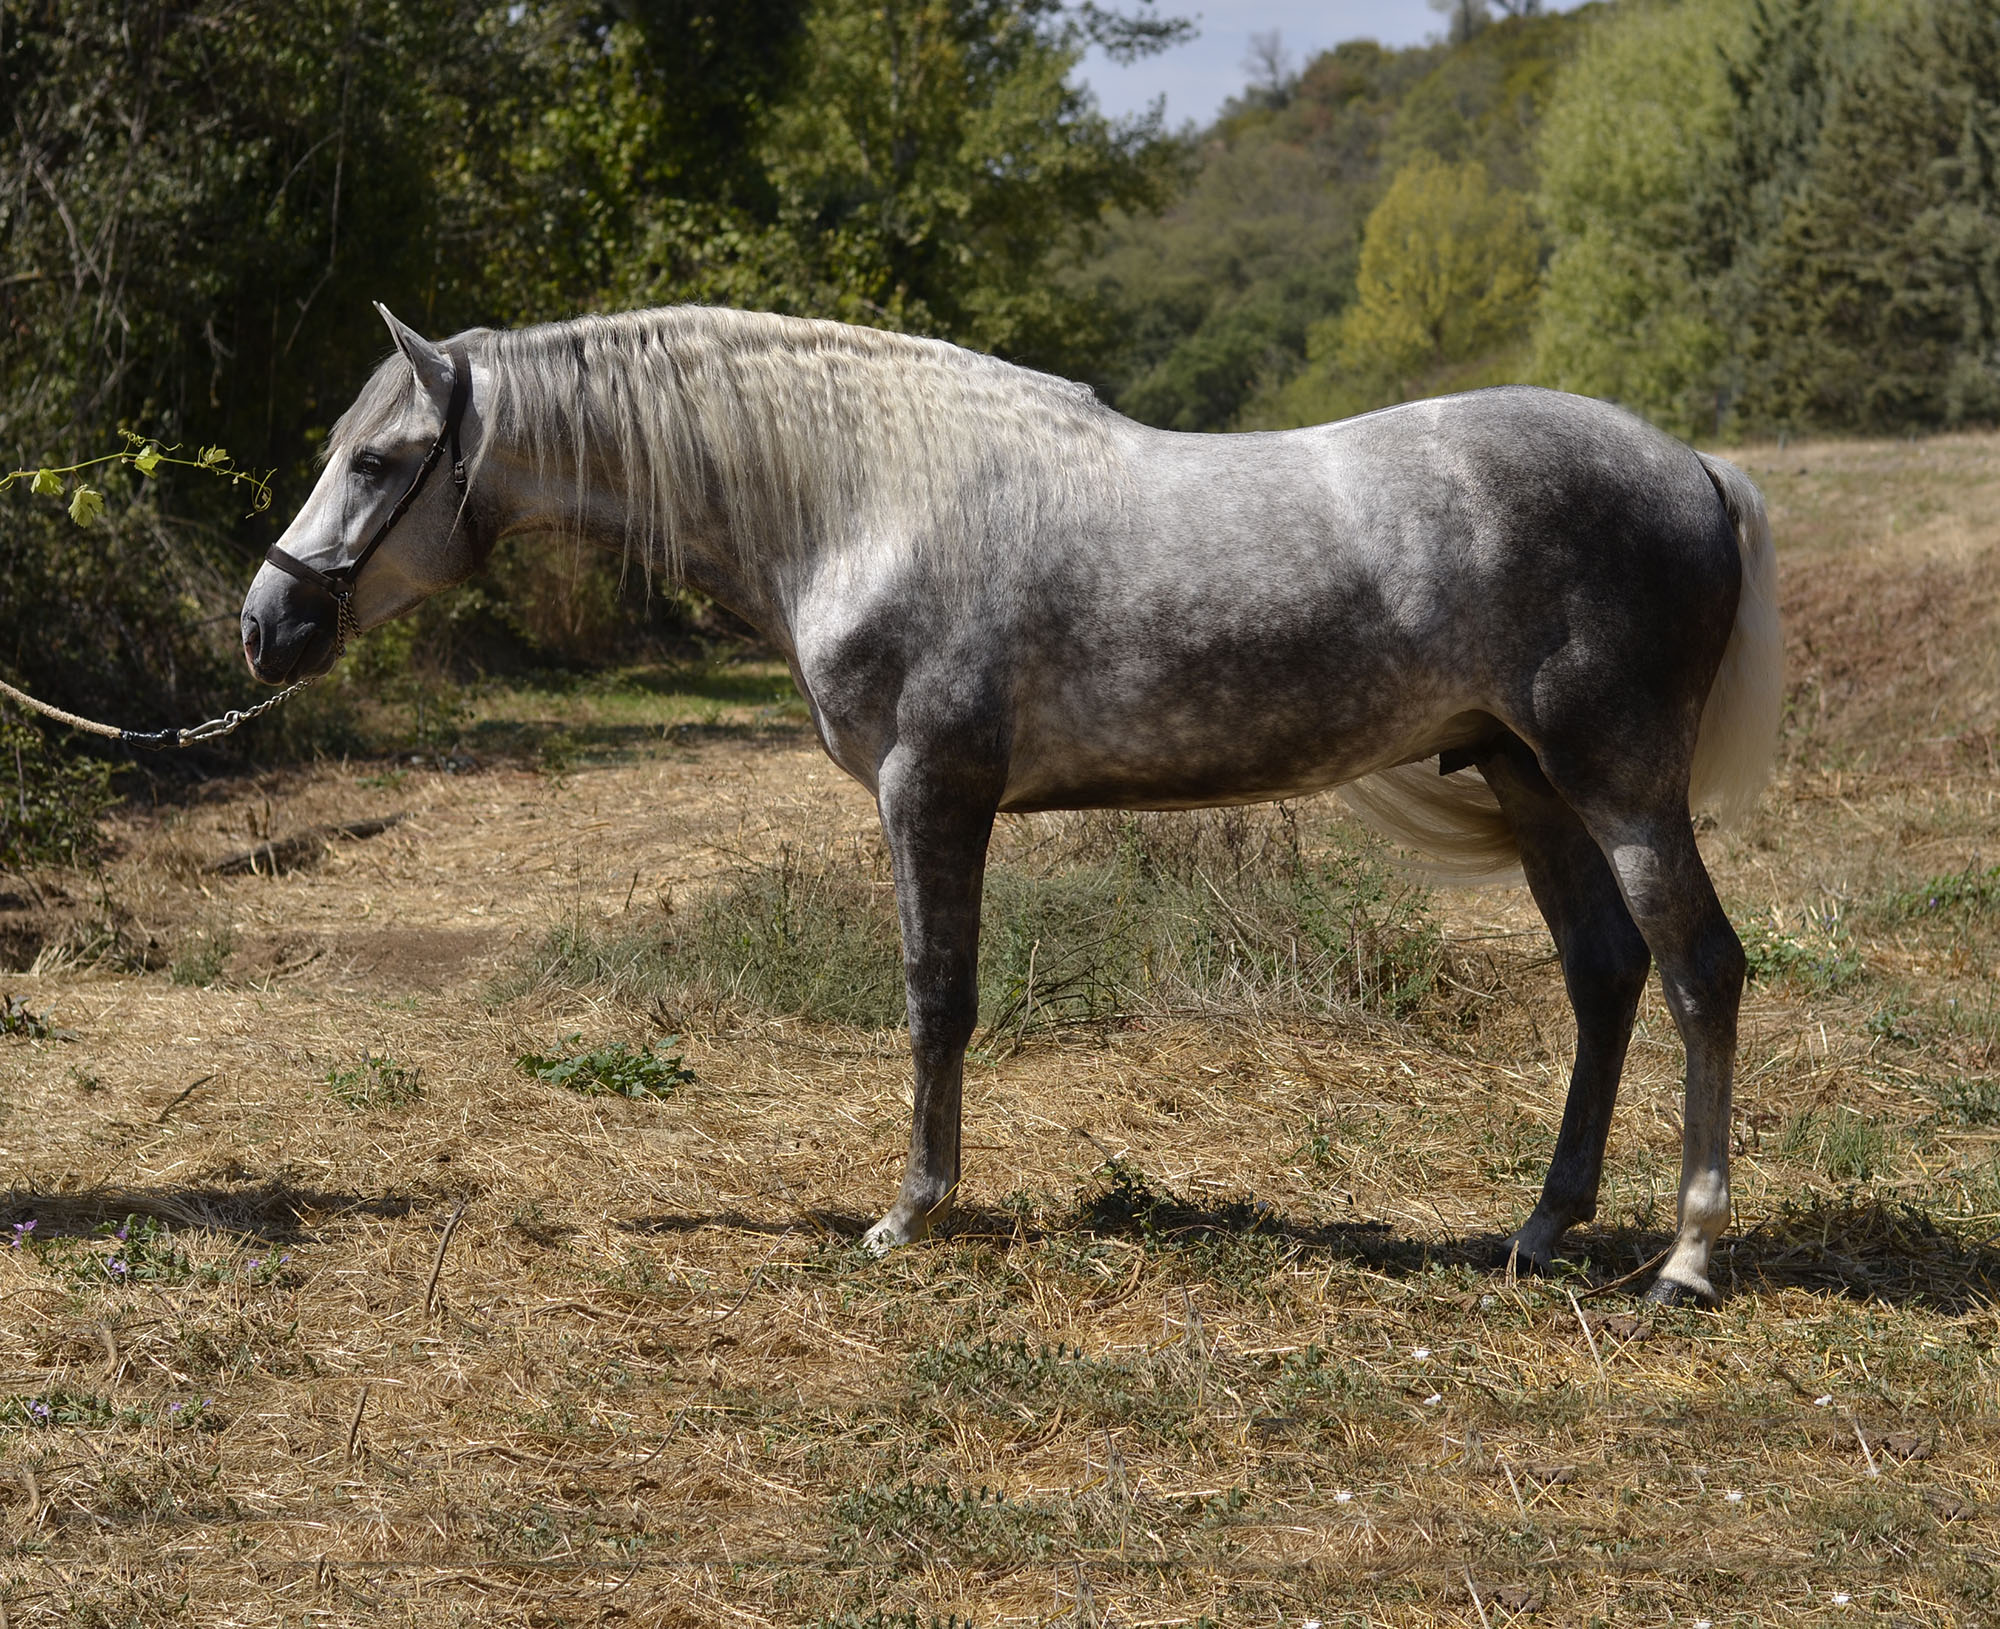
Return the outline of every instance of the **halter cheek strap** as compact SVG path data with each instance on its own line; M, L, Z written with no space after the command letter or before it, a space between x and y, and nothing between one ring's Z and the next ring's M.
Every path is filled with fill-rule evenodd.
M462 496L467 486L465 462L460 443L461 424L470 399L470 362L462 347L455 345L445 348L453 367L453 379L443 423L412 481L353 561L325 570L306 564L274 543L265 555L266 562L305 584L319 588L333 597L337 608L336 657L356 630L352 602L360 573L423 490L449 442L452 455L452 480Z

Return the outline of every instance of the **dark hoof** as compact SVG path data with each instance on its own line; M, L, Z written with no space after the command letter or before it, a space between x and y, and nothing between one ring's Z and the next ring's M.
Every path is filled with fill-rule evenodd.
M1703 1290L1661 1277L1647 1290L1643 1298L1649 1304L1665 1307L1689 1306L1711 1308L1717 1305L1717 1299L1712 1290Z
M1501 1241L1491 1255L1490 1264L1494 1270L1512 1273L1519 1277L1546 1276L1553 1271L1555 1258L1549 1254L1532 1255L1519 1247L1513 1237Z

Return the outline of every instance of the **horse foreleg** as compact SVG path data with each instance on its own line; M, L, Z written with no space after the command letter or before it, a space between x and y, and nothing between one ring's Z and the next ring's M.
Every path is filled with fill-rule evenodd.
M1612 870L1579 818L1548 784L1530 750L1516 738L1477 761L1515 833L1527 882L1555 940L1577 1026L1577 1047L1560 1132L1537 1207L1522 1227L1502 1244L1502 1258L1540 1272L1551 1267L1562 1235L1574 1224L1595 1217L1605 1150L1630 1034L1651 962L1649 951L1625 906Z
M963 1059L977 1019L977 955L983 867L998 798L968 777L907 756L899 746L884 763L878 784L881 819L891 850L902 938L914 1079L912 1126L908 1162L894 1206L867 1233L863 1243L879 1252L925 1237L949 1214L960 1176L960 1129Z

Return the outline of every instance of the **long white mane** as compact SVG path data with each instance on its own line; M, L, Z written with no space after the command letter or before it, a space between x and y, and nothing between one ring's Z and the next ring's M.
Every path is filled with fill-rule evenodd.
M854 543L945 553L969 569L994 546L1090 511L1100 520L1118 478L1111 443L1117 417L1083 387L934 340L835 323L708 307L675 307L459 336L461 343L493 372L491 400L479 404L489 441L527 459L547 491L573 490L576 512L608 493L623 497L626 547L652 569L674 570L687 530L719 510L738 552L767 565ZM400 411L413 387L410 370L392 357L367 385L329 440L330 453L361 441Z

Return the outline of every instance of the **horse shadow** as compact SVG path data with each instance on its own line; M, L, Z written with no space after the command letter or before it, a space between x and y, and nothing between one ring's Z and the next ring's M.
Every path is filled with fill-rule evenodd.
M1496 1231L1413 1233L1380 1221L1295 1217L1256 1198L1193 1202L1129 1172L1113 1170L1101 1191L1081 1196L1055 1224L1029 1229L1006 1211L962 1211L949 1230L957 1236L1028 1242L1067 1234L1120 1239L1214 1276L1256 1271L1258 1262L1284 1258L1351 1265L1398 1280L1411 1280L1445 1267L1500 1274L1508 1268L1507 1236ZM1790 1289L1953 1315L1990 1308L2000 1297L2000 1243L1904 1201L1866 1194L1794 1200L1719 1243L1711 1275L1722 1296ZM1667 1229L1609 1225L1580 1227L1571 1234L1555 1280L1581 1292L1622 1285L1639 1295L1651 1281L1650 1264L1672 1240Z
M1445 1269L1505 1270L1505 1243L1498 1232L1417 1234L1378 1220L1299 1217L1258 1199L1190 1200L1129 1171L1113 1171L1101 1189L1080 1195L1060 1211L1033 1218L995 1207L962 1206L938 1234L939 1243L1009 1250L1077 1240L1117 1239L1204 1277L1256 1276L1284 1260L1345 1264L1404 1281ZM1905 1201L1862 1193L1793 1200L1719 1244L1712 1276L1723 1295L1788 1289L1956 1316L2000 1303L2000 1244ZM0 1200L0 1229L32 1219L35 1240L95 1236L136 1216L167 1228L209 1231L261 1247L314 1243L353 1217L381 1222L446 1210L454 1194L317 1188L276 1178L256 1183L39 1192L14 1190ZM638 1214L614 1220L622 1233L658 1237L724 1230L775 1239L796 1233L836 1252L856 1252L870 1216L818 1209L759 1215L735 1209ZM1632 1272L1669 1242L1665 1230L1587 1225L1571 1235L1560 1282L1583 1290L1629 1276L1636 1293L1648 1280Z
M437 1197L393 1192L370 1194L298 1185L276 1178L237 1186L184 1185L156 1188L100 1188L61 1192L9 1191L0 1202L0 1227L32 1221L35 1240L93 1236L133 1218L146 1218L167 1228L208 1231L250 1243L273 1246L311 1242L349 1216L393 1221L444 1202Z

